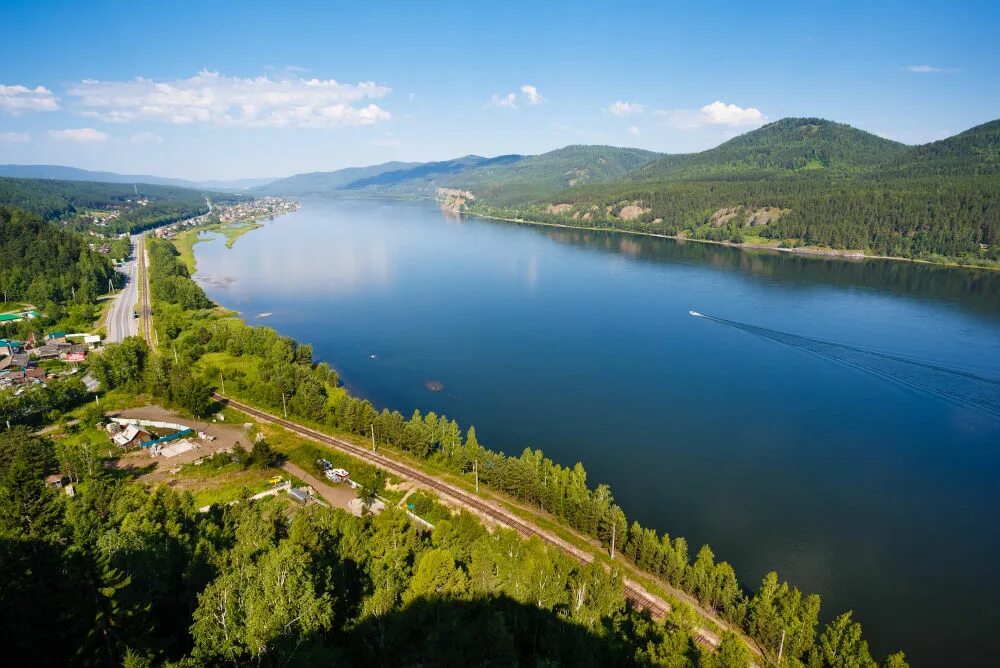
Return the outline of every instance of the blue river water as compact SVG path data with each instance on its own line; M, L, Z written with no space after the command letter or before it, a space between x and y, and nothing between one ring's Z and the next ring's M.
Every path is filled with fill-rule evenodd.
M914 665L1000 664L1000 649L988 639L999 623L1000 573L993 567L1000 544L998 465L1000 458L1000 273L887 261L847 261L625 235L500 223L448 215L429 203L315 199L225 248L220 236L195 246L199 281L214 301L241 312L245 319L314 345L316 358L331 363L352 392L404 413L432 410L475 426L481 443L511 453L536 447L564 465L582 461L593 483L608 482L627 515L651 527L687 538L693 552L705 542L753 589L768 570L823 599L823 619L852 609L876 655L903 648Z

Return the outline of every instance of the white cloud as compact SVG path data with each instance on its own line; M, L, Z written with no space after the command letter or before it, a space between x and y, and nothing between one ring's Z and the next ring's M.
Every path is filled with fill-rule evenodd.
M636 137L640 136L640 129L635 125L627 127L626 132L630 135Z
M619 100L615 102L608 107L608 111L615 116L624 117L643 114L645 109L644 105L637 103L628 102Z
M933 66L925 64L923 65L909 65L904 67L905 70L914 73L920 73L924 74L931 73L939 73L954 72L958 70Z
M190 78L158 82L144 77L128 81L105 81L85 80L68 88L67 94L76 98L81 114L111 122L129 122L139 120L154 120L178 124L205 123L224 126L328 128L369 125L390 120L392 114L373 103L361 104L366 100L383 98L391 89L371 82L345 84L332 80L257 77L245 78L223 76L217 72L203 71Z
M508 93L505 97L495 93L487 104L487 107L491 107L513 109L517 109L516 97L514 93Z
M0 84L0 109L12 115L17 115L25 111L53 111L59 108L58 103L52 92L42 86L31 89L21 85L13 85L9 86Z
M767 118L759 109L752 107L742 108L734 104L727 104L718 100L697 110L661 110L654 112L654 116L665 123L674 127L685 129L691 129L706 126L721 126L736 127L759 126L767 122Z
M30 136L28 133L20 132L0 132L0 143L25 143L30 142Z
M92 128L78 128L76 129L52 130L48 131L49 136L57 140L64 141L69 141L79 143L93 143L106 141L110 135Z
M529 84L525 84L520 87L521 92L526 99L528 104L533 106L543 102L543 97L535 86Z
M163 139L161 136L151 132L139 132L131 135L130 140L133 144L162 143Z

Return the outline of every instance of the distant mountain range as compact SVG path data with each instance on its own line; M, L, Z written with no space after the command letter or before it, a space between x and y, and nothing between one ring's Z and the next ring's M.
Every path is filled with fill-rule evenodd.
M239 191L273 182L275 178L259 178L228 180L212 180L199 182L181 179L143 175L125 175L111 172L86 170L78 168L54 165L25 165L8 164L0 166L0 177L61 180L66 181L82 181L100 183L130 183L172 186L196 189L204 189L230 191Z
M846 125L816 118L788 118L771 123L701 153L663 154L637 149L606 146L570 146L539 155L465 156L451 160L420 163L398 162L295 175L284 178L201 183L147 176L129 176L54 166L0 166L0 176L147 183L217 190L245 190L250 194L300 197L309 195L432 198L440 187L462 192L448 204L459 211L577 226L637 231L713 241L853 250L870 254L1000 264L1000 121L993 121L941 141L912 147Z

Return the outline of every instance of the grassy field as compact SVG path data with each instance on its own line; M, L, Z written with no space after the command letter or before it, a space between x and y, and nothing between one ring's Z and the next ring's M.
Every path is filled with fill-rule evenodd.
M31 305L27 303L10 301L0 303L0 314L14 313L18 314L23 311L31 309Z
M244 375L247 383L256 380L259 375L257 359L249 356L235 356L225 352L205 353L193 367L202 373L206 380L215 383L219 380L214 372L211 378L207 377L209 367L219 370L230 376L234 372L238 372ZM342 387L325 384L328 396L328 403L332 404L339 400L347 391Z

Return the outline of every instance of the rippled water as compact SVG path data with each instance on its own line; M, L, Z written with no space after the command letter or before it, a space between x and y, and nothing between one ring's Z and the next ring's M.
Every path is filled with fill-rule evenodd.
M481 442L511 452L536 446L565 465L582 460L593 482L608 482L629 516L698 545L706 541L752 587L769 569L823 598L825 617L852 608L878 654L903 647L918 665L1000 661L1000 653L988 639L1000 620L992 601L1000 595L1000 578L993 566L1000 541L997 471L1000 431L995 380L1000 379L1000 273L895 262L821 259L632 236L496 223L446 216L429 204L314 199L226 248L220 240L197 244L198 278L213 299L315 347L317 357L333 364L353 391L400 411L435 410L476 426ZM691 317L692 309L726 322Z

